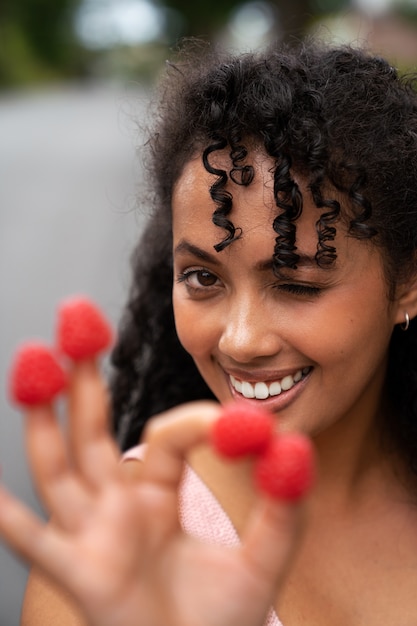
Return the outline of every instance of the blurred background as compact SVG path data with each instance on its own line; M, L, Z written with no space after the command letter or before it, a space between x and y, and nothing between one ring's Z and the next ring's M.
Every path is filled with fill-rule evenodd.
M0 462L5 485L43 516L28 473L20 414L9 402L6 371L18 342L32 337L53 341L55 308L60 300L74 293L86 293L100 304L114 323L118 320L129 284L129 256L146 217L136 203L136 195L144 180L137 153L143 139L139 124L153 113L148 107L150 90L181 37L194 36L241 51L265 46L270 40L300 38L313 33L326 40L366 43L404 71L417 67L417 0L284 0L243 2L236 0L94 0L0 0L0 320ZM0 544L0 626L18 626L21 605L28 568Z

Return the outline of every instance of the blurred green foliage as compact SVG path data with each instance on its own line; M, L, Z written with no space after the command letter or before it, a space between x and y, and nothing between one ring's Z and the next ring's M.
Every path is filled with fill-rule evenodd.
M55 78L79 76L85 67L86 53L77 40L73 26L73 16L82 0L1 0L0 9L0 86L18 86L40 81L49 81Z
M111 48L89 49L83 45L77 36L75 28L75 17L84 0L0 0L0 88L13 88L54 81L92 76L97 78L118 76L151 80L169 54L168 48L175 46L176 40L182 37L200 37L208 41L212 40L244 2L244 0L155 0L162 11L166 9L173 19L167 25L165 36L142 45L131 46L121 43ZM299 38L326 16L352 10L351 0L269 0L269 4L276 17L280 30L276 35L283 39ZM417 17L417 0L393 0L397 11L403 8L410 25Z
M242 0L222 0L218 1L208 0L202 0L191 2L187 0L164 0L165 5L179 12L184 18L184 36L195 36L211 39L218 30L239 6L243 4ZM305 32L306 26L311 22L312 8L310 0L269 0L269 4L276 10L282 30L283 38L290 38L294 36L302 36ZM350 0L329 0L333 5L346 2Z
M195 36L210 40L225 23L236 8L242 4L242 0L200 0L193 2L186 0L159 0L159 7L173 9L180 18L181 32L176 31L171 33L168 25L165 41L148 43L139 50L121 45L118 49L110 50L104 48L98 51L84 48L77 37L74 25L74 16L84 0L0 0L0 88L11 88L56 80L78 78L89 74L102 75L118 67L131 69L134 64L138 72L149 76L166 55L166 48L175 44L174 37ZM288 33L302 33L308 16L310 0L275 0L270 3L277 8L281 22ZM156 60L153 65L149 58L150 54Z

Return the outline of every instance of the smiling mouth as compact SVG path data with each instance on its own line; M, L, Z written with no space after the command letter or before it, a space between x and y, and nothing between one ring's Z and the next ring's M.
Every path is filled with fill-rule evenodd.
M278 396L283 392L289 390L301 380L306 377L312 368L310 367L305 367L305 368L298 370L292 375L287 375L281 379L270 383L262 382L251 383L247 381L238 380L234 376L230 375L229 377L232 387L245 398L252 399L264 400L270 397Z

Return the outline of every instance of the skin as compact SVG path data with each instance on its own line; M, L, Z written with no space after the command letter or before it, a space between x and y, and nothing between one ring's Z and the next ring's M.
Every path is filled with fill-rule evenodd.
M12 547L44 572L31 575L22 617L22 626L134 625L211 626L213 616L216 626L261 626L265 609L273 603L285 626L375 626L386 623L416 624L415 597L417 562L417 516L399 459L385 455L380 447L376 419L383 408L387 345L394 325L417 314L417 291L413 281L398 287L395 301L388 301L381 259L373 246L346 237L340 224L337 241L338 263L334 270L324 271L307 262L278 282L268 266L273 246L270 161L256 149L249 155L257 173L250 188L231 186L235 203L231 217L244 236L218 255L212 248L224 235L211 221L213 206L207 190L211 180L196 157L188 163L177 184L173 199L173 216L175 281L173 295L178 335L221 403L236 397L227 374L252 382L273 380L307 367L308 375L288 392L265 402L277 413L277 429L305 431L315 442L320 469L318 483L310 498L308 522L301 542L299 508L255 495L250 478L251 462L227 463L215 456L206 444L210 425L220 411L216 404L204 402L175 409L151 423L145 436L150 450L143 466L138 463L121 464L107 431L105 393L96 366L76 366L68 396L69 438L65 442L51 407L43 407L27 416L26 425L29 456L38 488L53 518L46 528L4 491L0 489L0 531ZM177 525L176 496L184 457L189 461L225 507L242 540L242 550L213 549L184 536ZM303 255L313 256L317 240L313 227L318 211L307 204L299 223L297 244ZM227 166L227 154L217 154L218 164ZM304 285L296 293L285 284ZM205 277L203 291L197 277ZM74 463L68 465L67 450Z

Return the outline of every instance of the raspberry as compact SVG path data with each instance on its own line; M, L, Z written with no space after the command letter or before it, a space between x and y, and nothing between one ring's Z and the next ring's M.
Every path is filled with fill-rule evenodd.
M313 484L315 472L314 465L314 455L312 445L309 439L300 434L290 433L277 436L273 439L268 447L257 460L255 466L255 482L260 490L276 498L291 501L295 501L302 497Z
M60 350L74 361L86 359L93 357L110 346L113 336L111 327L102 313L93 302L82 296L70 298L62 302L58 310L57 333L57 343Z
M213 425L211 436L212 443L217 452L221 455L230 458L237 458L246 455L257 454L266 448L273 435L274 421L272 414L261 408L251 406L243 402L236 402L223 407L222 414Z
M17 404L25 406L33 406L51 402L66 386L68 380L64 371L53 352L49 347L40 342L33 341L24 343L16 352L10 371L10 394L13 401Z

